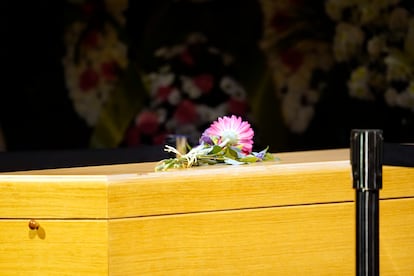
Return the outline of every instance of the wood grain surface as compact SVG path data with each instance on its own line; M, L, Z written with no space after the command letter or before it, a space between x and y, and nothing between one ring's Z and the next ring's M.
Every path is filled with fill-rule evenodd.
M348 149L278 153L279 161L238 166L218 165L163 172L154 172L155 163L145 163L4 173L0 175L0 275L25 275L29 273L44 275L345 275L355 275L355 192L352 187L351 169ZM380 258L381 275L414 275L413 255L414 243L414 168L383 166L383 188L380 192ZM28 228L29 219L36 219L41 228L32 231Z

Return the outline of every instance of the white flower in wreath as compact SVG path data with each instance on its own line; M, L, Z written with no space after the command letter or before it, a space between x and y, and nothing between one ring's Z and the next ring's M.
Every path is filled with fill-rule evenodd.
M360 66L356 68L356 69L352 71L350 79L347 84L348 84L349 94L353 97L358 99L373 100L374 96L371 91L369 84L369 71L366 66Z
M179 90L175 88L171 92L168 97L168 101L171 105L175 106L179 104L181 102L182 98L182 96Z
M228 76L224 76L220 81L220 87L225 93L238 100L245 100L247 95L247 94L243 86L233 78L232 78Z
M380 58L381 54L385 52L387 50L386 41L386 37L383 35L377 35L379 36L375 36L368 40L367 47L367 51L370 57L375 58L375 59Z
M286 124L287 124L293 133L301 133L305 131L309 125L314 115L314 105L319 99L319 93L309 87L310 80L313 68L309 63L305 63L296 73L289 76L286 83L286 91L282 96L282 114Z
M412 110L410 111L414 111L414 82L411 81L408 86L407 89L401 92L397 92L394 88L388 88L384 96L385 100L389 106L397 106L406 108Z
M358 26L343 22L340 22L336 27L336 32L334 38L334 42L333 49L336 60L340 62L344 62L349 61L353 57L359 54L361 50L363 42L364 42L365 36L364 32Z
M400 52L398 53L393 53L387 56L384 60L387 67L386 77L388 81L397 80L402 80L400 81L408 80L412 77L414 76L412 67L408 60L409 60L409 57Z
M226 114L229 112L228 107L228 103L224 102L214 107L203 104L200 104L196 106L196 110L199 118L199 122L203 123L208 122L213 120L213 121L217 118Z
M193 78L186 76L180 76L182 87L183 92L187 94L191 99L195 99L200 97L202 93L201 89L194 83Z
M165 67L158 72L153 72L148 74L144 77L144 81L150 86L149 90L150 96L152 100L151 105L155 106L165 101L171 101L172 103L176 102L177 98L176 94L177 90L173 85L175 78L175 74L169 71L169 68ZM173 94L175 95L170 95Z
M300 133L304 132L307 128L311 119L314 115L314 107L311 105L302 105L302 99L303 95L299 93L288 93L282 100L282 114L287 125L288 125L292 132L296 133Z

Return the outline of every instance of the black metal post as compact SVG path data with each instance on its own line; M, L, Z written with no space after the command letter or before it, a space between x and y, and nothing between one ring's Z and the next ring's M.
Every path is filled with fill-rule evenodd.
M353 187L356 191L356 275L361 276L375 276L379 275L379 191L382 187L383 140L383 135L381 130L372 130L356 129L351 131L350 158L352 167Z

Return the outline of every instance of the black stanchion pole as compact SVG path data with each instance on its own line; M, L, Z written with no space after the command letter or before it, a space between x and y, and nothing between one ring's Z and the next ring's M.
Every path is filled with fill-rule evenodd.
M357 129L351 131L350 152L350 158L352 167L353 187L356 191L356 275L361 276L373 276L379 275L379 191L382 187L383 137L382 130L369 130Z

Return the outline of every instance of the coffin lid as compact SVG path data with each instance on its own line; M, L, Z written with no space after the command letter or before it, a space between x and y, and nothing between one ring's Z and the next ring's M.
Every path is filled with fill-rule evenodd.
M324 204L354 201L355 192L352 187L351 168L349 158L349 149L332 149L298 152L274 153L280 160L239 166L217 165L162 172L154 172L155 162L38 170L0 173L0 218L95 219L113 219L219 211L227 211L245 209L278 207L315 204ZM414 185L410 185L410 180L414 179L414 168L383 166L383 188L379 194L382 199L414 196Z

